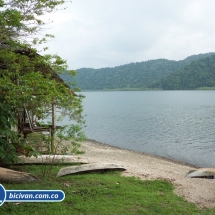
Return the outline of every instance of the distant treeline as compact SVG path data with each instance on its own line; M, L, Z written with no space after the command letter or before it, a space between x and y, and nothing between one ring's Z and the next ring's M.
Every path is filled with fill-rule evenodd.
M215 87L215 54L211 55L211 56L191 62L191 63L178 71L173 73L162 79L153 84L149 85L150 88L159 88L165 90L184 90L205 89Z
M77 70L77 76L72 81L77 83L77 86L83 90L143 90L152 89L175 90L188 90L202 88L215 87L215 53L207 53L205 54L193 55L183 60L177 61L163 59L151 60L143 62L132 63L112 68L102 68L100 69L84 68ZM67 75L60 75L67 83L71 81Z

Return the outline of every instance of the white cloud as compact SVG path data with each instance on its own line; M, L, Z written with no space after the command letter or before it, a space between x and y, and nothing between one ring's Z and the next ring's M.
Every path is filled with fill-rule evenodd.
M71 69L76 69L84 67L91 67L96 68L117 66L128 63L160 58L164 58L178 60L183 59L190 55L214 51L215 47L215 29L213 24L215 16L213 9L215 6L214 0L167 0L163 1L157 0L95 0L73 0L73 4L67 4L68 8L66 11L59 11L46 17L54 20L50 32L55 34L56 38L49 44L51 52L58 54L67 60Z

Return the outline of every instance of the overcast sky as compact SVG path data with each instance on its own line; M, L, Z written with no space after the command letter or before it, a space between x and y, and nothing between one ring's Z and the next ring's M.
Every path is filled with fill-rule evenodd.
M54 13L50 17L53 21L48 32L53 33L56 38L49 43L49 52L59 55L67 60L70 69L77 69L85 67L96 68L113 67L130 63L162 58L173 60L181 60L190 55L215 51L215 0L73 0L72 3L67 3L68 8L64 11L59 11Z

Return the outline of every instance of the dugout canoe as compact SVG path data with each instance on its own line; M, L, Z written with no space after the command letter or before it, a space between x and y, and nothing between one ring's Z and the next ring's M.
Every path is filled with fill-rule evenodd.
M197 169L189 171L187 175L185 176L188 178L204 178L213 179L215 175L215 168L201 168Z
M81 156L65 155L39 155L38 157L30 156L32 157L28 157L21 155L23 156L19 156L20 160L20 161L17 162L17 164L22 164L20 163L29 164L45 164L43 163L50 164L64 163L66 164L73 163L77 164L77 163L81 164L85 164L89 162L85 159L80 157Z
M122 165L109 163L92 163L90 164L86 164L78 166L71 166L63 168L60 169L57 175L57 177L66 176L64 175L74 174L83 173L99 171L106 170L122 170L120 171L126 170Z
M39 182L40 180L39 178L34 175L29 173L16 171L5 168L0 167L0 183L26 183Z

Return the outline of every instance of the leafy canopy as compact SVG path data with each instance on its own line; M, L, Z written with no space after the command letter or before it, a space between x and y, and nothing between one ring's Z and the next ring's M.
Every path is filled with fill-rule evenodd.
M48 54L42 56L38 54L36 46L46 42L46 38L54 36L47 34L42 37L37 35L41 35L43 27L46 24L43 20L44 15L48 13L52 13L66 2L62 0L0 0L0 93L0 125L0 161L7 158L8 148L8 144L11 148L9 153L13 159L15 156L16 145L20 142L19 134L11 128L17 124L16 112L18 108L23 106L37 114L38 118L44 119L47 115L47 111L53 102L61 109L61 113L68 116L72 122L76 122L78 126L84 123L82 115L82 96L74 96L74 91L79 90L73 87L72 91L59 77L55 72L61 73L65 71L72 77L75 75L75 71L68 71L67 63L60 56ZM80 131L81 127L74 132L70 132L70 137L76 140L80 140L84 137Z

